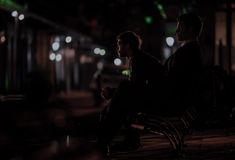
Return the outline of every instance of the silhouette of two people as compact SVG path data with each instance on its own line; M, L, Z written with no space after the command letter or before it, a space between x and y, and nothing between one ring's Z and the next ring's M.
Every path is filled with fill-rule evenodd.
M198 93L197 89L198 81L202 67L202 58L200 46L198 40L202 27L202 23L199 17L193 13L188 13L178 17L177 22L176 37L178 41L182 43L180 48L175 53L169 57L164 65L163 65L155 58L141 49L142 40L141 40L140 36L133 32L129 31L124 32L117 36L118 53L120 57L127 57L130 61L130 76L128 81L122 81L115 91L110 102L106 116L101 123L98 135L98 140L97 144L101 151L106 154L108 150L107 146L111 144L112 140L123 124L130 125L129 118L140 111L151 113L151 110L157 111L159 115L164 114L174 114L182 112L187 107L197 101L196 98ZM125 147L129 146L134 149L138 148L139 144L140 144L138 132L127 126Z

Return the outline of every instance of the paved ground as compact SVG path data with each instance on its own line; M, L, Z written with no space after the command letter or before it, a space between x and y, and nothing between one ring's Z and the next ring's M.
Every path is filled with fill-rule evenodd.
M186 145L184 149L185 154L183 159L198 160L198 159L203 160L214 160L235 159L235 128L225 129L217 129L200 132L195 132L191 135L186 138ZM143 148L135 152L129 153L119 153L113 154L113 159L120 160L128 159L129 160L140 159L149 160L160 159L164 160L177 159L172 154L171 146L164 136L147 134L142 137Z
M204 131L196 132L186 138L186 146L184 149L184 156L180 158L175 157L169 143L164 136L160 135L147 134L143 134L141 138L142 143L143 147L135 151L130 152L126 152L112 151L111 155L108 159L113 160L173 160L179 159L192 160L235 160L235 128L227 128L225 129L216 129ZM101 160L93 154L89 154L91 150L88 146L94 143L94 136L81 137L67 136L57 141L53 141L46 147L37 151L32 155L31 159L46 160L60 159L69 160Z
M92 101L90 101L91 95L84 93L77 95L74 92L73 96L67 97L72 105L72 107L66 109L66 111L60 108L51 110L50 114L60 126L64 127L63 119L67 116L69 116L69 128L73 130L59 129L49 136L38 134L37 137L33 137L26 134L25 137L29 136L30 138L22 141L24 135L19 135L14 139L9 139L7 135L0 131L0 159L3 160L100 160L96 153L94 154L91 146L95 143L95 132L99 116L99 108L91 107ZM194 160L235 160L235 126L234 122L224 127L219 127L209 128L199 131L194 131L192 135L188 135L186 138L184 150L184 156L180 158L176 158L173 153L171 146L167 139L161 135L155 135L147 133L143 133L141 137L142 144L142 148L131 152L120 152L113 150L109 159L116 160L173 160L177 159ZM26 132L28 130L23 130L22 133ZM116 140L120 140L119 136Z

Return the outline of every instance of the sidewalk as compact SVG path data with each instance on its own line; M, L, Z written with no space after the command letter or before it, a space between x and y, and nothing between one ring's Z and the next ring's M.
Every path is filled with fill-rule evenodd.
M0 135L0 141L2 145L1 151L6 151L8 146L11 153L7 154L8 158L2 157L4 154L0 154L0 159L5 160L58 160L101 160L90 154L92 148L90 146L95 143L96 137L95 132L97 128L100 108L93 107L92 93L88 92L73 92L67 95L60 95L70 103L71 107L67 108L66 106L58 110L53 108L50 113L52 117L58 121L58 127L62 126L61 130L55 130L55 133L60 133L53 137L46 135L40 137L46 141L38 141L38 138L33 137L29 139L34 141L27 141L27 145L18 144L18 139L8 139L4 135ZM184 160L235 160L235 124L233 127L219 128L210 128L200 131L194 131L192 135L188 135L185 142L186 146L184 147L185 155ZM156 135L147 133L143 133L141 137L142 146L139 150L131 152L124 152L112 151L110 159L115 160L171 160L178 159L173 156L173 151L169 142L163 135ZM68 126L63 124L68 121ZM120 136L115 139L120 141ZM6 145L8 144L11 144L15 146ZM27 134L27 131L23 132ZM22 147L26 145L26 148ZM19 139L20 143L21 139Z
M234 126L230 128L229 127L225 128L210 129L206 129L202 131L194 131L192 135L187 135L185 143L187 147L184 147L185 155L184 159L189 160L235 160L235 126ZM163 160L178 159L173 156L171 146L168 140L164 136L160 135L146 134L142 135L141 139L143 146L142 148L136 151L127 153L121 152L113 151L110 158L114 160L136 160L140 159L147 160L153 160L158 159ZM97 112L93 112L100 109L98 109L89 105L85 105L82 107L74 107L72 112L74 117L83 117L84 115L88 115L92 117L97 117ZM84 103L86 102L90 103L92 98L91 94L78 93L74 93L67 97L70 99L74 99L76 103L78 99L82 100ZM94 143L94 137L79 137L83 140L88 141L87 143ZM72 136L71 137L71 143L76 144L76 140L73 143L72 140L77 138ZM86 120L90 121L95 120L91 118ZM77 95L80 98L76 98ZM87 124L92 124L93 122L89 123Z
M189 160L235 160L235 128L225 128L227 129L222 129L202 131L199 132L197 131L187 137L186 142L186 146L184 149L185 154L183 158L178 158L174 157L171 147L167 139L163 135L143 134L141 137L143 147L135 151L129 152L124 152L112 151L109 160L176 160L180 159ZM37 152L32 156L32 160L35 160L35 156L37 156L37 160L54 160L54 157L60 157L59 160L101 160L94 155L87 153L93 153L89 149L89 144L93 144L95 141L94 137L89 137L88 135L84 137L68 136L58 141L51 142L48 146L41 150ZM88 150L84 153L84 148Z
M232 128L219 129L200 131L195 131L193 134L186 137L184 152L185 152L184 159L189 160L235 160L235 127ZM148 134L142 136L141 140L142 140L143 147L137 151L128 153L123 153L117 152L112 155L112 160L130 160L134 159L149 160L159 159L163 160L167 160L178 159L173 157L171 147L169 143L164 136Z

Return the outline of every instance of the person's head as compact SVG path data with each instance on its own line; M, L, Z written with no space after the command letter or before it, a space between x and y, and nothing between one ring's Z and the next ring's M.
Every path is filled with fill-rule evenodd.
M139 35L138 35L134 32L130 31L127 31L123 32L117 36L117 51L120 57L131 57L133 52L133 51L141 49L142 41Z
M200 34L202 27L202 22L199 16L198 16L194 13L187 13L178 17L177 20L176 37L178 41L186 41L196 39L200 36Z

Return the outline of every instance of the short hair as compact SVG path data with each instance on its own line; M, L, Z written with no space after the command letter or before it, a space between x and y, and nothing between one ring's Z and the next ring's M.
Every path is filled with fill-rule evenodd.
M192 27L193 29L194 35L196 36L200 36L201 31L202 29L202 25L203 25L200 17L196 14L192 12L191 13L187 13L179 16L177 19L178 22L183 22L186 27Z
M130 47L133 49L140 49L142 44L142 40L139 35L138 36L135 32L131 31L127 31L120 33L117 37L117 39L121 40L123 43L130 44Z

